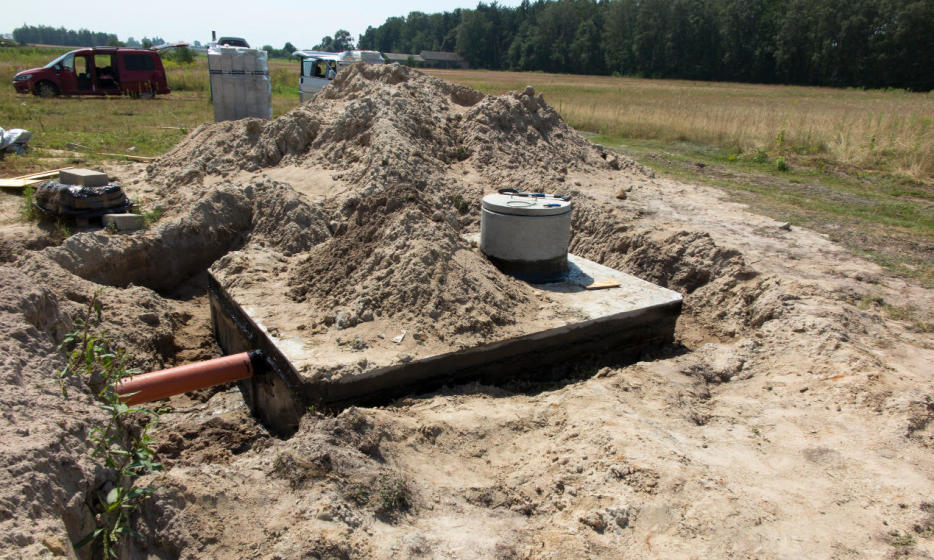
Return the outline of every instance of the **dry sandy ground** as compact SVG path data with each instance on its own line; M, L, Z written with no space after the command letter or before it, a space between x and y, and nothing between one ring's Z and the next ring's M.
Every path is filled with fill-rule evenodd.
M16 196L0 192L0 302L1 466L6 474L0 484L0 553L8 558L74 555L69 544L94 525L87 503L108 476L87 454L84 439L101 416L77 381L64 401L52 372L63 364L55 346L90 293L104 284L105 327L132 352L143 369L215 356L201 270L264 251L284 258L283 276L305 269L313 254L325 254L367 224L346 204L378 177L392 185L386 166L406 181L423 178L437 198L416 200L428 217L451 206L451 193L460 193L474 211L482 193L516 182L576 195L573 252L680 291L686 298L674 345L626 362L612 355L588 357L495 386L470 384L403 399L383 407L307 413L294 437L277 440L249 415L235 387L173 398L156 434L165 471L138 482L158 488L136 523L142 537L125 545L126 558L925 558L934 555L934 379L934 337L882 310L912 306L929 322L933 294L852 255L819 235L751 213L714 189L659 179L625 162L601 163L600 149L574 141L571 149L557 140L559 122L536 128L551 147L575 153L581 163L552 166L535 157L511 170L485 163L471 131L443 122L445 114L469 111L481 98L387 69L381 75L350 78L331 98L311 102L345 107L371 81L395 99L418 99L419 91L454 101L427 109L471 151L431 168L368 164L382 127L397 136L395 149L433 126L383 116L359 125L335 117L354 137L327 138L330 122L314 123L321 146L297 139L276 161L252 160L253 168L187 170L169 155L162 160L170 179L136 165L112 169L133 198L168 209L156 229L126 237L82 232L63 241L49 231L15 222ZM516 95L481 101L505 106L513 122L547 110ZM423 223L467 233L478 227L473 211ZM374 235L392 231L395 213L372 203L386 219L374 224ZM519 135L532 155L544 142L529 128ZM300 216L313 226L320 208L327 227L292 227ZM476 325L497 325L490 310L480 307ZM288 235L263 220L278 215ZM358 303L353 293L340 295L343 306ZM438 302L441 323L452 308ZM518 134L492 127L508 139ZM279 119L278 131L295 122Z

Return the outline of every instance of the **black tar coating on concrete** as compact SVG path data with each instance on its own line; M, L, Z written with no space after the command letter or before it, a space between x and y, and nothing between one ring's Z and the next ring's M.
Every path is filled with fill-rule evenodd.
M295 432L302 414L311 406L321 409L360 405L384 404L402 396L432 391L444 385L476 381L500 384L511 375L571 359L586 353L612 352L617 356L637 356L646 349L664 346L673 343L675 324L681 310L680 300L534 333L406 363L393 365L328 381L305 381L270 339L209 274L209 291L215 335L221 348L228 354L261 348L269 362L269 372L241 382L241 388L249 408L265 425L285 438Z

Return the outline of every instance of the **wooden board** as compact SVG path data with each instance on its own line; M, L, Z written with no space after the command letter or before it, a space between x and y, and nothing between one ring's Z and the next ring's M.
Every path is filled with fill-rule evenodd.
M89 148L79 144L69 143L65 146L72 150L82 151L88 154L113 158L125 158L132 161L147 162L154 160L154 157L139 156L130 154L94 152ZM161 128L177 128L175 127L158 127Z
M42 183L41 179L14 179L0 179L0 188L24 188Z
M47 179L52 177L58 174L63 170L72 169L72 167L66 167L54 170L21 176L15 178L18 179L31 180L38 179Z
M614 288L620 287L620 283L613 281L595 281L594 283L584 286L586 290L594 290Z
M24 188L36 185L59 174L63 170L71 169L74 167L65 167L57 169L30 174L4 179L0 179L0 188Z
M107 153L97 153L96 155L111 157L124 158L134 161L144 162L148 162L154 160L154 157L139 156L127 154Z

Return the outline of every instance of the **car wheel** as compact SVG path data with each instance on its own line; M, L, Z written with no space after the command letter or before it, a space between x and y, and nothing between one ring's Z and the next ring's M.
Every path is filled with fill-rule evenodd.
M58 89L54 84L44 81L37 84L34 91L36 95L47 98L52 97L58 95Z

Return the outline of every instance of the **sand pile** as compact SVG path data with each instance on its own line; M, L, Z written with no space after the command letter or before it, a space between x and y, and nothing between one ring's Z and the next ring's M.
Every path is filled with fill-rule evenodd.
M281 335L347 339L408 330L420 343L473 344L502 335L517 318L546 304L531 300L527 285L499 273L463 236L477 230L480 197L496 188L508 186L574 195L576 206L571 251L686 293L686 312L744 333L783 310L775 284L753 279L739 253L718 247L709 234L654 222L591 198L588 186L631 180L641 172L629 162L609 155L577 134L533 91L491 97L397 66L358 66L345 73L310 102L273 121L249 120L203 126L146 170L167 213L155 228L127 236L83 232L39 253L16 258L12 250L2 253L26 282L55 287L49 293L10 303L9 370L24 374L7 380L7 386L40 387L27 397L47 404L53 419L70 412L50 402L58 386L40 381L61 359L30 362L33 352L51 356L62 333L52 328L79 310L89 295L105 284L105 329L135 356L141 369L156 369L175 354L186 320L151 290L167 293L207 266L239 301L269 303L271 294L282 294L270 310L280 316ZM69 465L66 471L50 470L30 503L54 505L8 530L11 540L33 546L23 527L45 523L51 535L62 518L72 539L84 534L91 519L81 500L103 483L90 469L81 444L64 451L59 443L86 432L96 411L84 394L79 428L43 428L42 444L10 455L9 466L54 461ZM219 426L170 432L161 450L169 464L234 462L227 446L269 460L262 429ZM379 444L352 441L333 451L336 488L374 484ZM710 360L685 363L682 371L700 379L723 380L735 376L744 361L758 360L753 349L709 349ZM283 476L289 487L302 484L310 460L284 442L280 462L262 469ZM291 166L314 178L331 177L322 198L311 201L298 181L292 184L257 175ZM186 492L166 483L165 501L153 502L162 528L190 522L176 503ZM337 503L352 518L368 518L377 506L362 507L326 492L311 499ZM5 402L18 418L36 419L12 393ZM201 540L196 533L167 540L176 551ZM22 493L22 483L0 487L0 500ZM339 460L347 447L366 447L349 462ZM338 350L349 354L353 343Z
M230 173L279 165L296 164L340 170L341 179L352 184L370 183L378 186L402 182L423 183L444 173L451 165L462 162L483 172L493 184L537 189L563 179L563 175L575 167L616 167L627 165L593 145L568 126L546 102L532 90L495 97L442 81L403 66L357 65L340 74L319 96L271 122L255 119L203 125L170 152L149 166L149 178L169 185L194 182L208 174Z
M441 338L456 334L490 335L496 326L514 323L516 306L529 301L529 290L527 286L500 273L461 237L453 213L437 210L436 198L414 187L399 185L355 202L346 232L313 248L299 259L289 272L290 295L296 302L309 304L319 310L317 322L330 322L334 309L344 309L337 327L344 328L382 316L404 323L423 319L434 326L429 330Z
M527 190L570 191L564 184L568 170L615 170L625 165L573 131L534 90L491 97L400 66L359 65L349 69L311 101L273 121L247 120L203 126L148 169L149 178L164 185L164 191L190 197L192 193L241 192L253 201L252 223L241 248L218 261L211 270L240 302L268 292L285 292L297 306L287 311L297 330L343 329L376 319L392 320L399 325L422 322L421 331L440 340L464 333L481 340L494 335L498 327L514 323L520 306L530 300L527 286L501 274L463 238L476 224L480 197L496 187L514 186ZM242 176L243 172L286 167L332 170L333 188L314 206L286 184L259 180L246 185L233 182L207 187L201 180L210 175ZM271 286L270 276L287 279Z

